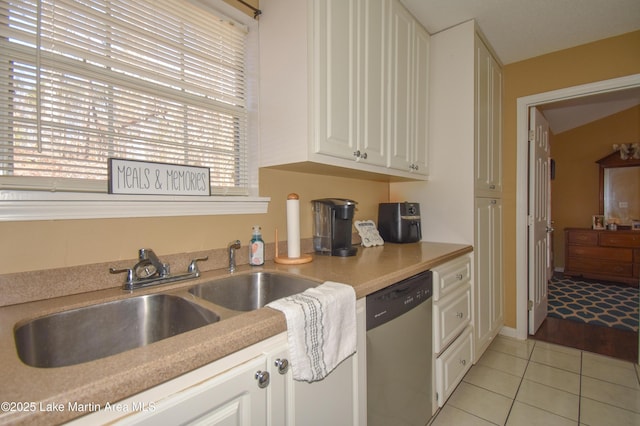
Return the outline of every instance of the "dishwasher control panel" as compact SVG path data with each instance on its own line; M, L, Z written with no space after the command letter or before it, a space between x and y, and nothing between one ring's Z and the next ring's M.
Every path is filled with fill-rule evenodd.
M432 271L426 271L371 294L366 297L366 315L367 331L374 328L398 317L431 298L433 290L432 275Z

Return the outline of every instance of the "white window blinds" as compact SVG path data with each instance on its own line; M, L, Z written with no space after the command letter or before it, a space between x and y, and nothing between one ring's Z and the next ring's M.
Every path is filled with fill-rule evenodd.
M106 192L108 157L210 167L212 194L248 195L247 132L248 127L245 88L245 58L247 31L245 27L184 1L104 0L9 0L0 3L0 188Z

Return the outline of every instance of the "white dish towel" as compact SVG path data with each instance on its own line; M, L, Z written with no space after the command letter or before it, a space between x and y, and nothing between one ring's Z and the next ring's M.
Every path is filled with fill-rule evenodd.
M291 368L294 380L312 382L320 380L327 376L337 365L356 351L356 320L355 291L351 286L334 282L326 282L317 287L308 289L302 293L271 302L266 306L283 312L286 316Z

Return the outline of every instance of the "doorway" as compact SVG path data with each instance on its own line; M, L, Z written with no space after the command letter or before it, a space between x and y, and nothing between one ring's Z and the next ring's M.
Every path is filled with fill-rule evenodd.
M528 135L529 112L530 108L548 103L577 98L608 92L640 87L640 74L552 91L524 97L517 99L517 158L516 207L516 338L526 339L528 335L528 273L529 267L528 244L528 213L527 209L529 192L528 187Z

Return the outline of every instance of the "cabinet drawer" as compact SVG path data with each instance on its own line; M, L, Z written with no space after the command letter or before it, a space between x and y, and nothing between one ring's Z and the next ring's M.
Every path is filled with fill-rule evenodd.
M633 251L629 249L601 247L573 246L568 247L568 255L571 257L580 257L599 260L607 260L623 262L632 262L633 256Z
M446 295L454 291L458 288L469 282L471 277L471 262L470 257L466 255L432 269L433 273L433 295L434 301L437 301Z
M636 248L640 248L640 233L636 235L632 233L619 233L615 231L609 232L599 232L599 242L601 246L621 247Z
M591 245L596 246L598 243L598 235L597 231L583 230L585 231L567 231L568 237L567 239L569 244Z
M460 333L470 323L471 307L471 286L468 284L439 301L433 303L433 320L434 336L433 341L435 353L441 353Z
M473 361L472 327L470 326L465 329L461 335L441 356L436 359L435 366L436 397L438 406L443 407L446 401L453 392L471 366Z
M570 274L590 273L602 275L613 275L623 277L631 277L633 273L633 264L630 262L626 263L599 259L591 258L575 258L569 257L566 262L565 272Z

